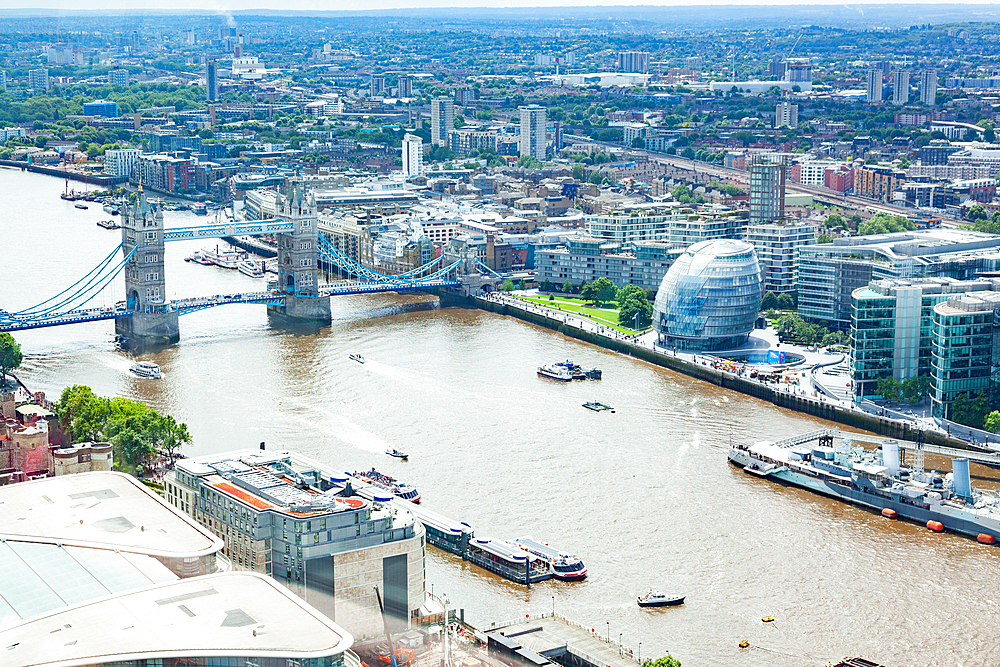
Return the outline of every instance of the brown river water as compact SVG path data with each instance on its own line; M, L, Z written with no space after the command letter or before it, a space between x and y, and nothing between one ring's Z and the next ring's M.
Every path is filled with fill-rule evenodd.
M138 398L188 424L194 440L188 456L256 446L291 449L347 471L373 467L417 486L427 507L472 525L479 536L507 538L529 535L582 557L591 575L582 583L547 582L525 589L428 546L427 581L478 626L553 609L654 658L669 651L686 665L822 665L847 655L863 656L887 665L991 665L1000 661L994 633L1000 623L999 550L956 535L938 534L807 492L749 476L726 462L727 444L782 438L831 424L576 341L515 319L475 310L441 309L429 297L411 294L333 298L333 324L317 334L284 330L269 324L263 306L225 306L181 317L181 343L149 356L164 370L159 382L130 375L131 356L115 347L111 321L16 333L27 357L18 375L30 387L56 397L65 385L87 384L100 394ZM41 301L75 282L118 244L121 232L100 229L94 222L109 218L97 204L82 212L58 197L64 184L57 178L1 169L0 308L15 310ZM173 298L259 289L263 283L235 272L182 261L207 241L168 245L167 292ZM562 384L536 377L536 365L567 359L603 369L603 381ZM634 598L651 588L682 592L688 599L683 607L640 611ZM187 213L167 213L168 227L206 220ZM611 404L617 412L595 413L580 407L589 399ZM408 464L384 456L386 447L409 452ZM369 359L363 367L347 359L353 351ZM736 647L745 638L754 648Z

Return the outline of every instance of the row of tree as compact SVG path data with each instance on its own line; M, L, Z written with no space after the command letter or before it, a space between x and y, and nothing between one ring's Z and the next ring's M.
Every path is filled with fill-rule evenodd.
M929 375L912 376L901 382L890 376L879 378L876 385L876 394L887 400L894 401L906 400L911 404L916 404L929 394L931 379Z
M844 344L849 340L847 334L841 331L830 331L825 327L808 323L796 314L787 314L778 318L775 327L778 336L783 340L808 345L831 345Z
M56 408L61 427L73 442L95 441L100 442L110 442L115 445L115 453L118 463L130 467L136 467L155 459L161 451L172 457L175 451L192 440L185 424L177 422L171 415L161 415L142 403L120 397L99 397L87 386L75 385L64 389Z

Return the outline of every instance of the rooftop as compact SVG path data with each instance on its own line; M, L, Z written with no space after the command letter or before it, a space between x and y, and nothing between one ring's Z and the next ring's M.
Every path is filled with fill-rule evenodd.
M96 548L163 557L197 557L218 552L224 547L222 541L193 521L178 513L134 478L118 472L91 472L47 478L0 487L0 535L3 539Z
M236 572L192 578L115 595L44 615L0 632L0 641L5 648L4 664L9 667L73 667L98 663L168 657L217 656L304 658L336 655L349 648L354 639L348 633L268 577L250 572Z

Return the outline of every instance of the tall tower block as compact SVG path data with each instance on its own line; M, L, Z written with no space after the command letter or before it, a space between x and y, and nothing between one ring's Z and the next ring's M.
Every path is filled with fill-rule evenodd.
M116 332L128 338L132 342L160 345L172 344L179 340L178 314L172 310L166 300L164 261L164 222L162 208L147 201L144 193L140 192L137 201L126 206L122 216L122 244L124 256L132 254L124 269L127 308L133 313L131 317L115 319Z
M294 178L284 195L279 195L276 207L278 216L283 220L292 222L294 227L291 233L278 234L278 272L277 289L285 295L285 306L268 306L268 314L292 320L329 324L331 320L330 296L318 293L317 215L314 193L304 194L304 187Z

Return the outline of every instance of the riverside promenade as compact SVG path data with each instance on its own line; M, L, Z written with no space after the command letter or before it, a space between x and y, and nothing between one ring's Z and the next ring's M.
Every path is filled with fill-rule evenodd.
M501 292L474 297L475 304L485 310L518 318L559 332L565 335L631 356L722 387L768 401L778 406L891 438L924 442L955 448L969 448L969 443L952 437L937 425L925 420L900 419L856 404L844 397L829 393L815 378L816 371L826 366L845 362L843 356L828 357L825 361L814 354L810 356L800 348L784 348L807 358L801 370L809 370L806 386L778 385L751 378L747 372L736 372L712 366L713 357L703 354L681 352L656 345L656 331L630 336L579 315L547 308L539 304L526 302ZM751 345L739 350L766 352L769 348L765 339L764 345ZM755 330L754 336L762 334Z

